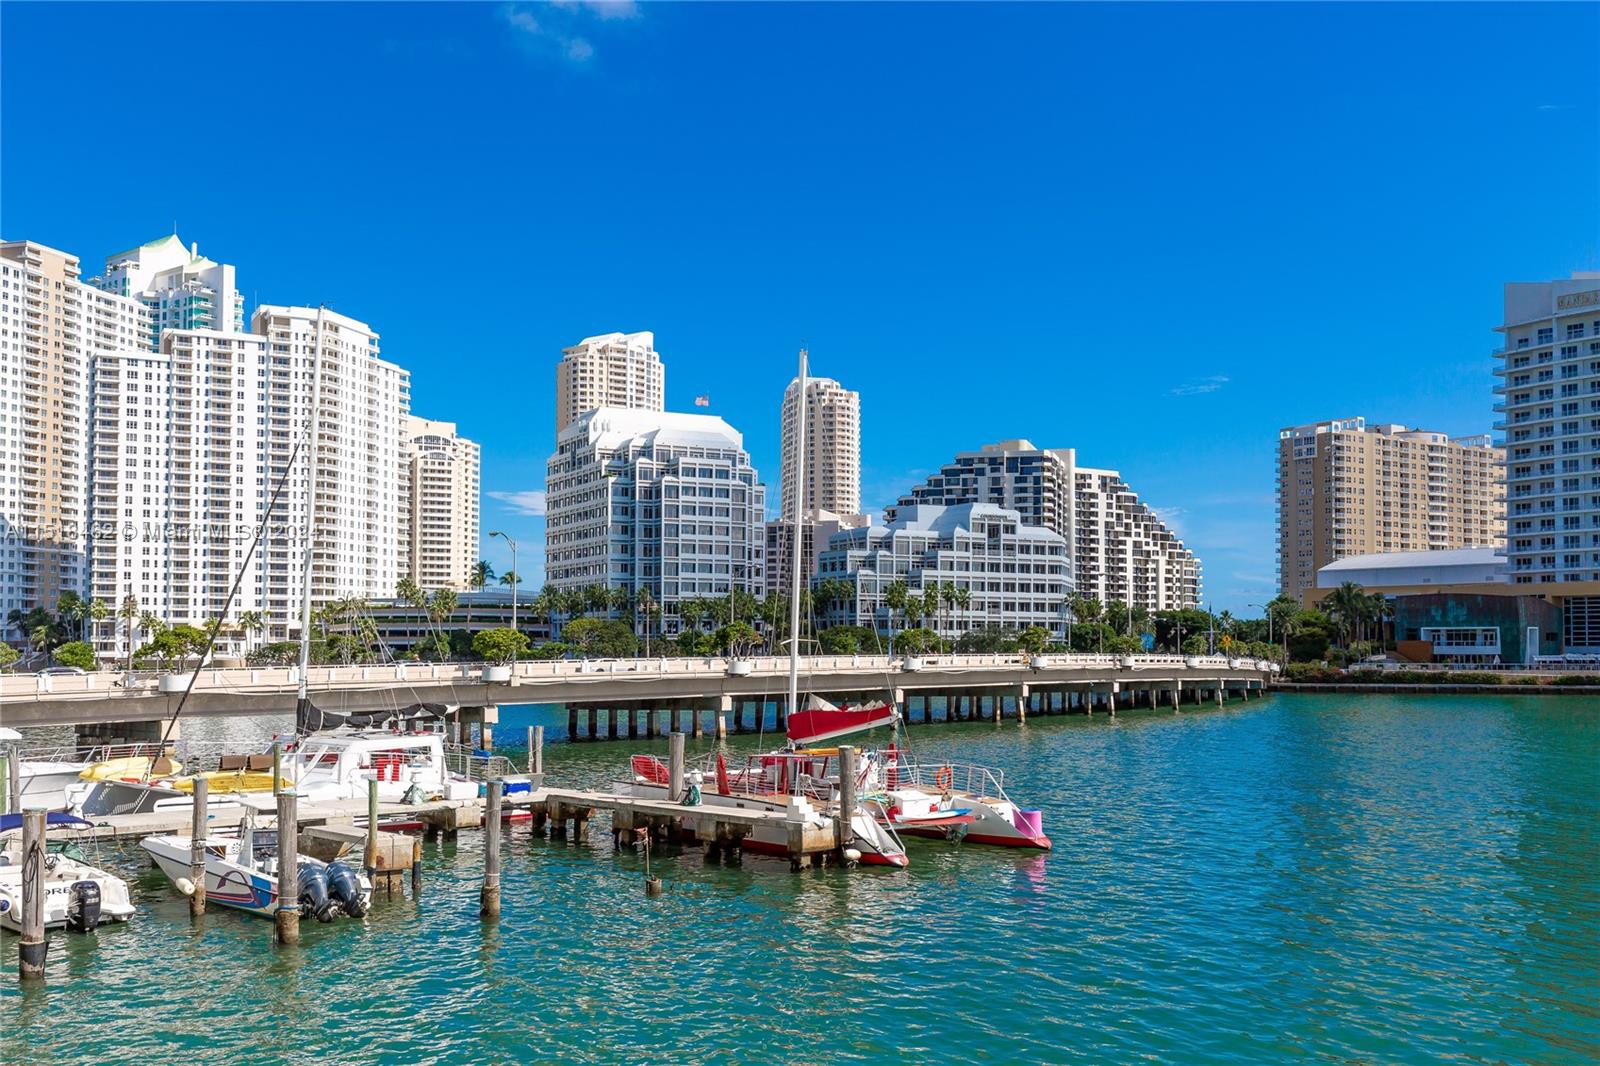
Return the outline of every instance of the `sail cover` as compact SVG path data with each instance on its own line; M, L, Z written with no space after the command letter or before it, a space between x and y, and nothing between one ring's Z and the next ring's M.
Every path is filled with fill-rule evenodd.
M892 724L898 717L896 708L883 701L857 706L838 707L824 700L813 698L807 708L792 713L788 718L786 735L791 744L801 746L841 737Z
M421 718L443 719L455 709L452 705L439 703L416 703L404 707L346 714L340 714L322 709L307 700L297 708L297 733L301 735L329 731L345 727L356 729L367 729L385 726L394 721L404 722Z

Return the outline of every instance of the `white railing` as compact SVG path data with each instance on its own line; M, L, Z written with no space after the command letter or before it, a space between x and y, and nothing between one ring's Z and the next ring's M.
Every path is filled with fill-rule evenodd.
M653 658L521 661L513 665L510 684L614 678L644 679L727 676L733 663L741 664L740 673L766 677L788 674L787 657L761 656L738 659L718 656L703 658ZM952 671L1009 668L1040 675L1068 671L1120 669L1183 669L1268 671L1271 665L1258 660L1231 660L1224 656L1049 654L1038 656L1005 653L973 654L951 653L916 656L921 671ZM445 684L482 684L487 663L401 663L309 667L306 684L312 691ZM149 696L161 692L160 680L171 675L149 672L102 671L83 674L0 674L0 700L54 696L67 698ZM297 667L200 668L194 691L267 694L293 691L299 681ZM906 660L899 657L857 655L805 656L800 669L809 676L822 674L875 676L903 669Z

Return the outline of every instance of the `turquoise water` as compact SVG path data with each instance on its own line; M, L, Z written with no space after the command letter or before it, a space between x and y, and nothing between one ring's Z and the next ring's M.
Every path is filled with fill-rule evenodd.
M585 846L512 834L506 847L503 920L485 930L476 917L481 835L426 847L423 900L380 902L366 924L306 925L299 950L273 950L268 923L217 910L192 930L183 900L131 852L115 862L136 881L137 920L87 937L52 936L47 982L19 991L14 936L0 946L4 1062L207 1061L292 1063L894 1061L958 1059L987 1062L1593 1062L1600 1058L1600 706L1579 698L1283 696L1182 713L913 727L913 745L925 759L946 754L1004 766L1013 797L1042 807L1056 851L1038 856L915 840L909 871L789 871L786 862L750 857L739 866L705 866L695 851L654 856L668 893L645 900L640 855L612 855L608 833ZM602 782L645 742L549 746L546 768L559 783ZM502 738L530 720L544 711L507 712Z

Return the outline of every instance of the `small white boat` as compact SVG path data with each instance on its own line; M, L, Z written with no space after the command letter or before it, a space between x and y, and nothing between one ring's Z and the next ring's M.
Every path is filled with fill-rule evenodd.
M876 797L884 819L902 833L927 837L945 837L985 845L1050 850L1053 846L1043 830L1041 811L1017 806L1004 791L1002 772L976 765L947 763L924 767L892 744L886 751L865 753L866 774L858 787L862 794Z
M62 928L86 933L107 922L126 922L134 913L126 881L50 846L59 842L47 840L44 864L45 894L43 904L45 929ZM20 935L22 928L23 880L24 868L21 833L22 814L0 815L0 927ZM63 813L51 813L48 824L52 827L67 825L88 826L85 821Z
M256 833L248 825L236 836L206 838L203 844L206 853L204 889L207 901L269 918L278 910L277 835ZM364 873L341 860L327 863L303 854L297 857L299 903L304 913L325 923L342 914L359 919L370 909L371 883ZM166 876L185 896L201 889L191 881L191 836L166 835L145 838L140 844Z

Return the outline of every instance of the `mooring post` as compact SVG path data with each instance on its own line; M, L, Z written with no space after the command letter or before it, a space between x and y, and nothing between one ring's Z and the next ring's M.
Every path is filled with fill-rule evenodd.
M189 896L189 908L192 919L204 916L207 890L206 867L206 844L208 832L208 798L209 780L202 775L195 775L194 780L192 810L190 866L190 878L193 888Z
M375 882L377 874L378 852L379 792L379 782L375 776L367 781L367 827L363 863L367 877Z
M43 807L23 810L23 835L21 940L19 947L19 980L43 979L48 945L45 937L44 910L45 839L47 812Z
M421 877L422 861L422 841L418 838L413 838L413 842L410 875L412 897L414 901L419 900L422 881Z
M837 847L842 850L854 841L853 817L856 807L856 751L853 746L841 745L838 749L839 762L840 800L840 810L836 828Z
M685 738L683 732L674 730L669 737L669 802L680 802L684 795Z
M702 711L698 708L691 708L688 712L691 723L691 731L694 738L699 739L703 737L703 730Z
M272 745L272 790L275 798L281 794L281 778L282 744L280 739L275 738Z
M275 941L281 945L293 945L299 943L299 922L300 910L298 885L297 820L296 793L292 790L280 792L277 800L278 866L278 896L275 914Z
M501 803L503 784L499 777L488 781L484 824L485 838L484 872L479 915L486 920L498 919L500 912L500 875Z
M543 759L544 729L543 724L529 728L529 774L543 774Z
M5 794L8 802L7 813L21 813L23 785L20 764L20 755L16 746L8 748L6 761L7 771L7 786Z
M716 732L718 741L725 741L727 734L727 723L724 715L718 714L716 721L717 725Z

